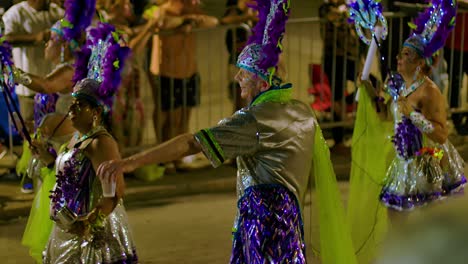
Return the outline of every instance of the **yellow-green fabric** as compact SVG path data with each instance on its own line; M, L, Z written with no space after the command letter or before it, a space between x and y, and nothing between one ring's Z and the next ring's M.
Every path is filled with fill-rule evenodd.
M352 243L351 236L348 225L346 221L344 209L334 170L330 158L330 152L319 126L316 126L313 153L313 171L315 178L315 183L318 201L317 202L319 213L319 223L320 251L321 263L328 264L353 264L357 263ZM311 217L311 221L316 220Z
M28 167L29 162L32 156L31 151L29 148L29 143L26 141L24 141L23 145L23 149L22 154L20 158L17 163L16 167L16 171L18 175L25 175Z
M43 179L43 183L34 198L26 227L22 240L22 245L23 245L29 248L29 253L37 263L42 263L42 252L46 247L53 224L49 214L50 210L50 200L49 195L54 186L56 181L55 170L54 168L50 169L45 167L41 169L41 178Z
M369 96L364 87L360 87L359 96L359 100L353 134L352 143L352 160L350 178L350 185L348 203L347 218L350 225L353 242L359 263L365 264L372 263L387 230L387 209L379 202L379 197L385 177L387 168L388 168L394 155L394 151L391 141L391 137L393 133L393 124L391 120L387 121L381 120L376 111L374 100Z

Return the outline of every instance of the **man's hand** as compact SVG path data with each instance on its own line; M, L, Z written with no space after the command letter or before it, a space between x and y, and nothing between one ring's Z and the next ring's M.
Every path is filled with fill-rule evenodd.
M109 182L116 181L117 176L123 173L132 171L133 170L129 163L123 160L111 160L101 163L98 168L97 173L97 174L101 181L105 181Z

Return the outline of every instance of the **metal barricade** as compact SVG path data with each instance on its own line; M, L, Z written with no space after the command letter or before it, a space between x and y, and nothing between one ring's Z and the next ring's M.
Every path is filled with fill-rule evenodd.
M336 48L331 51L332 70L328 77L330 90L326 93L314 93L314 85L322 89L326 79L323 74L314 77L312 71L315 64L323 72L325 63L324 48L324 33L325 21L316 17L300 19L290 19L287 25L286 35L283 41L284 51L281 59L285 66L287 74L285 80L294 84L294 97L311 105L314 100L329 100L329 107L317 110L320 123L323 128L343 127L352 127L356 108L355 100L349 100L356 88L355 82L368 48L358 40L356 46L343 46L347 49L359 49L358 58L350 58L347 51L343 54L338 54ZM200 77L199 104L191 109L191 117L184 115L184 120L188 121L187 131L194 132L202 128L212 126L225 117L230 116L233 112L233 101L229 99L229 92L228 63L229 57L225 43L226 31L237 26L223 26L211 29L198 29L193 31L196 43L195 52L197 71ZM389 34L381 49L381 55L386 59L383 63L379 63L379 59L376 55L371 72L376 78L379 84L385 78L386 68L395 69L396 57L404 40L409 34L409 28L407 24L410 18L404 13L384 13L388 20ZM454 111L466 111L468 101L466 89L466 81L463 82L466 69L463 55L457 65L448 68L449 82L458 76L458 86L462 97L454 96L453 88L446 82L442 82L441 88L448 100L461 99L460 106L452 109ZM146 110L145 128L143 145L151 145L157 142L156 133L163 134L162 127L155 132L153 127L152 114L154 107L161 107L154 104L150 86L147 81L145 86L142 90L142 96ZM348 40L340 38L340 34L335 28L333 33L334 43L342 44ZM337 83L343 83L342 97L336 99ZM462 26L461 46L465 45L466 28ZM354 67L352 78L346 73L350 67ZM451 53L451 57L457 57L457 53ZM169 91L174 92L174 87L169 87ZM460 14L467 14L463 9ZM349 64L354 60L355 65ZM329 98L322 98L325 94ZM461 24L466 25L465 20ZM337 59L339 55L344 57ZM188 102L184 101L183 106ZM463 15L463 19L468 19Z

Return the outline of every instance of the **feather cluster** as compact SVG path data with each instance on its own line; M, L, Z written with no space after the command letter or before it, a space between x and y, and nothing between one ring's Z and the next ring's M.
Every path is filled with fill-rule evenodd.
M259 20L253 29L252 28L253 33L249 39L247 45L252 43L262 45L263 56L261 56L260 61L256 64L263 70L267 71L278 64L279 56L282 51L282 47L281 42L285 31L286 23L290 13L290 0L256 0L257 4L250 7L257 11Z
M86 28L91 25L92 20L95 14L96 6L96 0L66 0L64 4L65 10L65 14L64 19L62 23L64 34L64 39L69 42L72 40L78 40L82 37L82 33L85 32Z
M429 2L427 7L424 12L420 13L418 17L414 19L413 23L409 25L413 27L413 34L420 35L424 40L425 47L423 53L424 57L429 58L438 50L443 47L450 32L454 27L457 9L457 5L456 0L433 0Z
M121 84L121 74L125 61L130 54L130 49L126 46L121 45L122 40L116 31L115 27L107 23L99 23L96 27L90 29L88 38L86 43L78 53L75 63L75 74L73 78L73 82L77 82L85 78L94 78L91 76L98 76L98 79L101 83L100 88L97 95L104 104L111 108L113 99L112 98ZM89 66L96 63L99 67L98 72L92 72L97 70ZM97 56L93 56L93 53L99 53ZM104 47L102 51L99 47Z

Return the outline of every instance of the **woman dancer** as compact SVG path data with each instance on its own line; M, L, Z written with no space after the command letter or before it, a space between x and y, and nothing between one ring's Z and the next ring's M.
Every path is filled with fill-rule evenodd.
M432 201L461 190L466 182L464 174L464 162L452 144L447 140L448 134L446 115L445 100L436 84L428 78L432 63L433 54L443 46L446 37L453 26L452 19L456 12L456 5L451 1L434 0L424 13L415 20L415 28L412 34L404 43L402 49L397 57L398 62L397 69L399 75L392 74L387 85L388 103L376 93L367 80L363 82L371 96L376 98L379 107L383 113L392 113L395 129L392 141L395 147L396 155L387 171L386 178L379 199L390 209L391 218L398 218L402 215L394 212L409 210ZM433 12L437 9L445 12Z
M120 159L117 144L107 130L106 121L109 117L108 106L103 99L107 99L101 89L101 83L91 79L84 79L75 86L73 95L74 100L70 108L70 118L77 132L70 142L61 152L56 159L57 175L57 182L51 196L51 217L55 222L45 252L44 263L66 263L70 262L91 263L137 263L137 257L125 210L122 203L122 198L124 190L124 182L122 173L116 177L115 194L104 198L101 183L97 177L95 171L102 162L113 159Z

